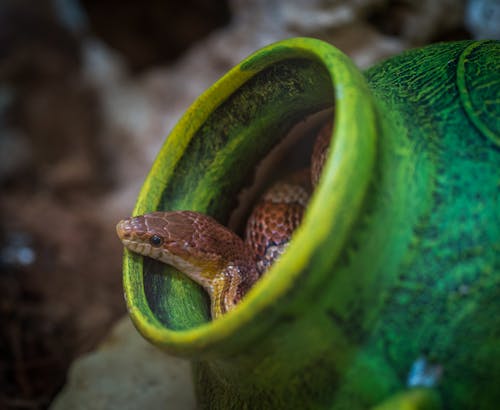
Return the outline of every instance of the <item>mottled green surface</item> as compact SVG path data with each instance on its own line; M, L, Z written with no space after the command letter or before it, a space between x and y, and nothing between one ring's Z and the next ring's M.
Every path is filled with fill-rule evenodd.
M174 130L159 155L139 197L135 214L158 209L191 209L209 213L224 223L235 204L236 194L250 178L256 162L302 117L334 104L334 142L320 182L305 217L286 254L258 284L234 311L209 323L207 296L184 276L163 265L126 252L124 268L124 286L132 319L144 337L168 351L193 358L201 408L315 409L418 408L436 408L440 394L443 409L493 409L500 401L500 314L500 184L498 42L463 42L432 46L402 54L369 70L364 78L348 58L328 44L312 39L291 39L263 49L232 70L194 103ZM442 381L434 391L404 390L411 364L420 356L443 367Z
M441 401L439 395L435 390L431 390L427 388L415 388L413 389L409 389L393 395L382 403L376 406L373 410L436 410L441 409Z

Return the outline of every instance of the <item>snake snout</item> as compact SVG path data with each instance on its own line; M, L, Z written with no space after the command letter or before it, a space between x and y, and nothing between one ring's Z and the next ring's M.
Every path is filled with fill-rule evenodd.
M144 244L142 240L140 235L138 235L136 224L134 218L128 218L118 222L116 226L116 231L118 236L122 243L126 248L139 254L148 255L150 247L146 244Z
M116 231L119 238L119 239L123 241L125 239L130 239L132 235L132 227L129 219L125 219L118 222L116 226Z
M148 227L146 222L144 216L136 216L121 220L117 225L116 230L118 236L122 241L125 239L142 239L146 235L148 231Z

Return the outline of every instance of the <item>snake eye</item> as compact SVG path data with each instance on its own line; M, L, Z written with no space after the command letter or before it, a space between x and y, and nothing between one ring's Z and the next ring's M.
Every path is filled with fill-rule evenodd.
M152 246L157 247L161 246L163 243L163 238L160 236L155 234L150 237L149 241Z

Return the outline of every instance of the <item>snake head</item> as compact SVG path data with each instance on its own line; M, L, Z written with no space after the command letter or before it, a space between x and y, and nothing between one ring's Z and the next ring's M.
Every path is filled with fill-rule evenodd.
M131 251L167 263L188 276L211 293L216 278L230 265L245 266L255 264L253 257L241 238L209 216L190 211L173 211L171 212L154 212L121 220L116 227L117 234L125 247Z
M163 259L164 247L166 243L165 239L169 236L168 230L166 229L166 222L163 217L162 213L153 213L129 218L120 221L116 227L116 231L119 238L125 247L133 252L159 260Z

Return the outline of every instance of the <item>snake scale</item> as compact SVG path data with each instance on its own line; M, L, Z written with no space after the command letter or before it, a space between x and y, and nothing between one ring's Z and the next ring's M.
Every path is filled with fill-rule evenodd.
M247 222L244 240L210 216L188 210L182 211L154 212L121 220L116 227L117 233L124 246L131 251L160 261L172 266L203 287L210 297L212 318L216 318L229 311L238 303L260 277L285 250L294 231L301 222L313 187L317 184L328 150L333 123L327 122L319 131L314 144L310 169L298 171L271 186L258 201L254 207Z

